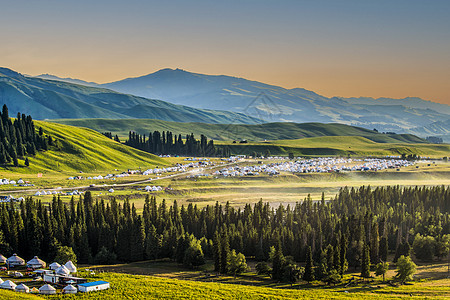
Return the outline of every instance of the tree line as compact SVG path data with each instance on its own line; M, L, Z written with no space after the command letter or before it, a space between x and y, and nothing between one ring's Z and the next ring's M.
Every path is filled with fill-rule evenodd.
M226 147L222 148L215 147L213 140L208 140L205 135L201 135L198 141L193 134L186 134L184 141L181 134L177 135L169 131L163 131L162 133L158 131L150 132L148 136L138 134L130 130L128 139L125 144L134 148L158 155L179 155L190 156L219 157L226 157L230 156L230 149ZM108 133L108 136L112 137L112 133Z
M169 207L164 199L158 203L155 197L146 197L142 214L138 214L135 206L126 200L120 204L114 197L109 201L93 199L89 191L76 202L74 198L66 204L56 196L48 206L29 197L16 208L13 203L0 205L0 253L8 255L14 252L28 258L37 255L50 261L56 257L61 247L69 247L80 263L112 263L116 261L128 262L160 258L171 258L188 267L195 267L204 263L205 259L212 259L217 272L236 275L246 270L246 256L258 260L257 273L270 275L274 279L294 282L300 277L307 280L339 281L347 269L360 270L363 277L367 277L370 272L370 266L375 265L382 271L390 253L395 256L394 261L401 265L408 261L412 252L420 260L440 260L448 254L450 233L450 187L389 187L378 187L342 188L334 199L314 201L309 197L293 205L273 207L268 203L259 202L253 205L247 204L242 208L234 208L229 203L222 205L218 203L201 208L191 203L180 207L175 200Z
M18 113L16 118L13 122L9 115L8 109L5 103L0 114L0 164L3 165L10 163L17 167L19 165L18 158L22 158L28 155L34 155L41 150L47 150L49 146L54 144L55 142L51 136L45 136L41 127L37 133L31 116ZM29 160L27 156L25 159L25 165L29 166Z

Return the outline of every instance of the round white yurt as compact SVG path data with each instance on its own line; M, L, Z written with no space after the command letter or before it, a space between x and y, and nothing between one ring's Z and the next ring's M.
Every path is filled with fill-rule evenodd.
M0 263L6 263L7 262L7 258L4 256L0 254Z
M8 281L4 281L1 285L0 283L0 288L5 289L13 290L15 289L17 285L13 282L10 280L6 280Z
M0 278L0 284L2 284L4 282L3 279Z
M58 263L56 262L54 262L50 264L49 267L51 270L56 270L60 267L62 266Z
M34 258L27 262L27 267L33 268L34 269L41 268L45 268L47 264L42 260L40 259L36 256L34 256Z
M23 265L25 265L25 260L21 258L14 253L12 256L7 259L7 264L11 267Z
M70 273L75 273L77 272L77 268L76 267L73 263L72 261L68 261L64 266L68 269Z
M63 293L66 294L76 294L77 292L78 291L76 287L70 284L68 285L67 286L63 288Z
M70 274L70 272L64 265L55 270L55 272L57 275L61 275L65 276Z
M22 283L18 285L17 285L15 289L16 292L29 293L30 291L29 287Z
M43 285L40 289L39 287L39 293L42 294L56 294L56 289L52 286L48 284Z
M111 188L111 190L110 188L108 192L110 193L114 193L114 189Z

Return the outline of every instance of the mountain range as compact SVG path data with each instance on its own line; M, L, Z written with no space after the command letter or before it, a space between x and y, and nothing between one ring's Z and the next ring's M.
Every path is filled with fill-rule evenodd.
M163 69L153 73L139 77L126 79L110 83L95 85L119 92L143 97L159 99L176 104L189 106L201 109L226 110L245 114L252 117L270 122L308 122L339 123L384 131L406 132L415 127L426 126L434 122L444 122L450 119L450 106L421 99L410 97L402 99L380 98L376 99L364 97L356 98L342 98L338 97L328 98L311 91L301 88L288 89L255 81L230 76L198 74L179 69ZM94 83L85 82L86 86Z
M37 119L88 118L108 118L113 119L140 118L184 122L255 124L267 122L292 122L301 123L308 122L339 123L387 132L412 133L422 136L439 134L445 135L450 118L450 106L417 98L392 99L388 98L328 98L311 91L301 88L288 89L255 81L230 76L198 74L179 69L163 69L147 75L104 84L98 84L70 78L60 78L53 75L46 74L35 77L25 76L6 68L0 68L0 100L8 105L12 112L20 111L32 115ZM432 126L433 122L442 126Z
M7 68L0 68L0 103L8 106L10 115L14 116L18 112L32 115L36 119L79 118L109 118L113 119L128 118L149 118L182 122L197 121L208 123L229 123L233 122L254 124L261 121L240 113L225 111L218 111L203 109L197 109L187 106L177 105L163 101L157 100L116 92L105 88L88 86L66 82L25 76Z

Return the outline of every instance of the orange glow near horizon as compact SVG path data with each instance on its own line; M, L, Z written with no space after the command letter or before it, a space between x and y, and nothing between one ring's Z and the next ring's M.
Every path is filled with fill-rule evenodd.
M94 1L80 0L76 2L45 0L33 2L18 0L2 6L0 41L0 65L24 74L37 75L44 73L102 83L149 74L163 68L179 68L196 73L235 76L288 88L301 87L325 96L389 98L419 97L431 101L450 104L450 1L434 1L433 5L417 0L380 1L328 0L315 1L299 0L270 1L254 0L221 2L198 0L187 1L175 0L168 3L154 2L103 0Z

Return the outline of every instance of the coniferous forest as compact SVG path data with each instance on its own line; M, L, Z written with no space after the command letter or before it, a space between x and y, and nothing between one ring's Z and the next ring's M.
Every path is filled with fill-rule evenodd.
M14 123L9 116L7 105L3 105L2 111L0 115L0 164L3 165L11 162L14 166L18 166L18 158L22 158L26 155L34 155L41 150L47 150L49 145L53 145L54 142L51 136L45 137L41 127L37 133L31 116L18 113ZM28 159L27 158L26 163L27 165Z
M216 148L212 139L208 141L206 136L202 135L198 141L193 134L187 134L184 141L181 134L177 135L169 131L163 131L162 133L158 131L150 132L148 138L144 135L141 135L130 131L128 139L125 144L134 148L158 155L174 155L195 156L218 157L229 157L231 154L230 149L226 147L222 148ZM103 133L108 137L112 138L112 133ZM114 140L118 141L117 134Z
M395 187L382 187L342 188L334 200L312 201L309 197L293 206L275 208L261 201L253 205L247 204L242 209L220 204L200 208L195 205L179 206L175 201L171 207L163 200L158 204L154 197L147 197L142 214L138 214L135 207L127 200L120 203L113 198L109 201L93 199L89 191L77 201L73 198L67 205L56 196L49 205L29 198L19 204L10 203L0 204L0 253L7 255L15 253L27 258L37 255L45 260L53 260L62 249L73 251L80 263L112 263L116 261L128 262L160 258L170 258L188 267L193 267L203 264L205 259L213 259L217 272L232 274L241 273L239 266L245 265L245 257L252 257L259 262L256 267L258 272L270 274L273 279L294 278L302 275L305 280L331 280L342 275L347 270L361 270L362 277L367 274L371 264L387 261L389 253L395 260L414 253L416 258L423 261L440 260L448 255L450 239L450 189L444 186L403 188Z

